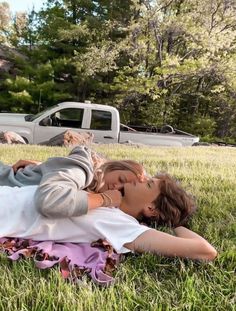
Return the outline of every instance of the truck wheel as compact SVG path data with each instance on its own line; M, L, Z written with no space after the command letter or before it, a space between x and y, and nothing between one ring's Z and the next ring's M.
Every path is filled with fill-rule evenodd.
M168 125L165 125L161 127L160 132L161 133L174 133L174 128L172 126Z
M30 144L29 143L27 139L28 138L22 137L24 140L26 144Z

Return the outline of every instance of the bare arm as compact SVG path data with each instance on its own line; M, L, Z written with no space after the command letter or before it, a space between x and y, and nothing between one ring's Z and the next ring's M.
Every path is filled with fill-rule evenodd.
M171 235L163 232L152 229L145 232L132 242L124 245L127 248L131 250L143 253L144 252L149 252L169 257L178 257L194 259L205 260L213 260L217 256L217 252L212 245L208 243L205 239L188 229L184 227L177 227L174 231L176 236Z

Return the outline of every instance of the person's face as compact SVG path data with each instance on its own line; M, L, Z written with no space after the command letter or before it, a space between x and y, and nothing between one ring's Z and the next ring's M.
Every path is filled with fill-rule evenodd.
M126 170L115 170L110 172L109 172L104 175L104 184L99 190L99 192L103 192L107 190L119 190L123 188L125 184L141 181L145 179L145 177L137 177L133 172Z
M142 211L143 215L149 217L154 215L152 214L148 213L155 210L155 208L152 202L157 198L160 193L160 189L159 184L160 180L156 178L149 178L149 179L140 183L141 182L134 182L129 184L125 184L124 187L124 197L123 199L126 205L133 209Z

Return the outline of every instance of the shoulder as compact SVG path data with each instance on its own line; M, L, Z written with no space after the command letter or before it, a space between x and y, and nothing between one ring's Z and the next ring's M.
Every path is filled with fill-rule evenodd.
M127 243L133 242L140 235L146 231L151 229L140 224L135 218L123 212L117 208L102 207L93 210L87 214L92 216L87 216L94 230L97 230L99 236L103 236L105 238L111 243L118 253L125 253L130 251L130 249L123 246Z
M96 223L100 223L101 225L105 227L110 226L114 229L125 232L129 231L138 230L140 229L138 228L147 228L146 226L142 225L133 217L123 212L118 208L101 207L96 209L89 211L89 213L96 221Z
M76 156L87 157L91 158L91 151L88 147L84 146L77 146L71 150L69 154L69 156L75 155Z

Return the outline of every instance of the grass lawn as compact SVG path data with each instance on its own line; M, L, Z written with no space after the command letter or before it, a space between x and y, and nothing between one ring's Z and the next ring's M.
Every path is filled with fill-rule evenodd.
M236 310L236 278L235 274L236 260L236 148L218 147L162 148L141 148L115 145L103 146L93 147L98 151L113 159L131 158L143 163L148 173L153 174L157 171L167 171L178 178L197 198L199 208L197 214L191 222L191 228L211 242L218 250L219 256L213 263L197 262L159 257L150 254L139 256L131 255L125 261L121 263L117 272L115 284L107 288L101 288L85 278L77 285L65 282L61 277L57 269L50 269L42 272L34 266L31 260L24 260L13 263L7 259L5 255L0 255L1 270L0 277L0 311L34 311L61 310L65 311L96 310L130 310L172 310L212 310L216 311L225 310ZM14 146L0 145L0 160L6 163L13 163L19 159L34 159L43 160L51 156L68 154L68 149L36 146Z

